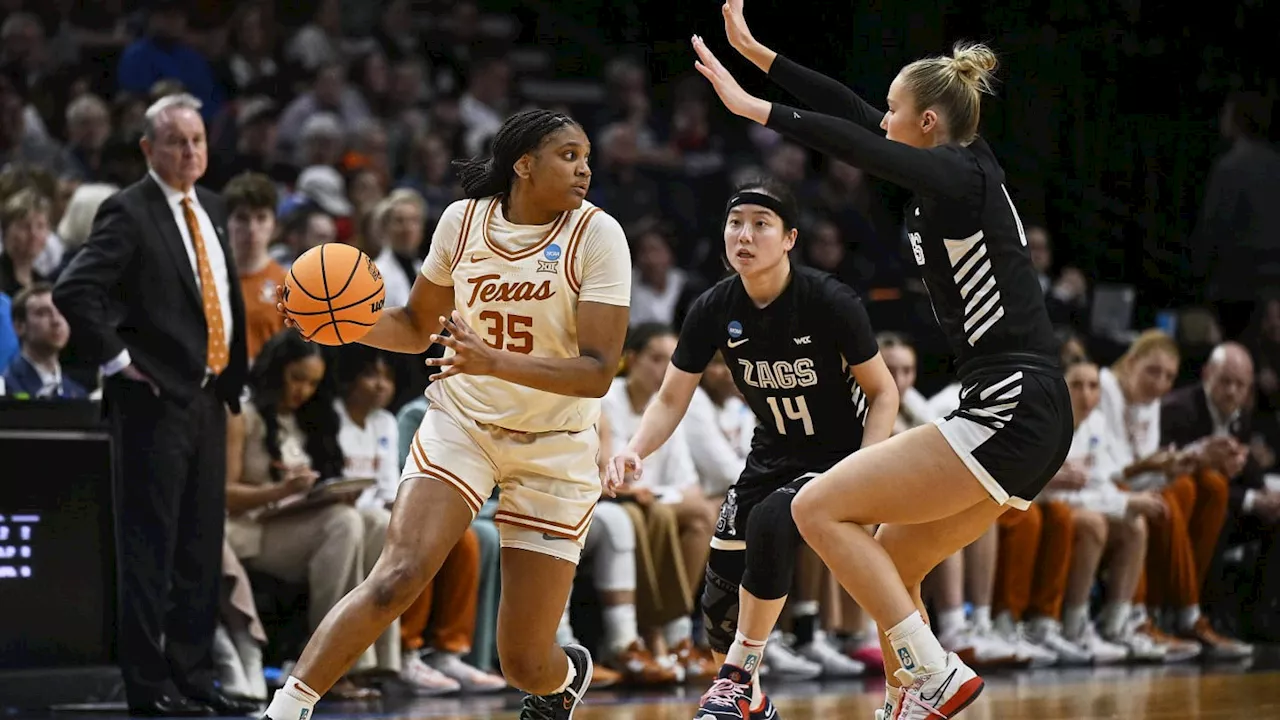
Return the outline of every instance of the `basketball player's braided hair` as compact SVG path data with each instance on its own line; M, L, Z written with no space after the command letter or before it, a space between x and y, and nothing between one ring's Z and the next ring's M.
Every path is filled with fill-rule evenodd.
M481 198L508 193L515 178L514 164L526 153L536 150L548 135L562 128L579 125L574 119L562 113L539 109L532 109L515 114L505 121L493 138L491 155L487 158L475 158L453 162L465 194L469 198Z

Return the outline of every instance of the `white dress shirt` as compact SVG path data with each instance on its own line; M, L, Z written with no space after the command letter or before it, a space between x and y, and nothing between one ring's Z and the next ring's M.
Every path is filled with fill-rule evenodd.
M195 192L185 193L166 184L152 169L149 174L162 190L183 242L198 294L202 291L194 242L188 227L182 201L186 197L190 197L191 205L197 220L204 243L210 271L214 279L225 331L227 348L230 348L234 329L231 310L228 260L220 241L222 230L214 225L206 210L202 207ZM101 367L104 375L114 375L132 363L130 352L126 349L117 356Z

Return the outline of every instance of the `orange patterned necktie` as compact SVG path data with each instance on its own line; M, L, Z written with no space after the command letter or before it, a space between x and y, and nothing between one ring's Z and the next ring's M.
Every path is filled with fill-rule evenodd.
M201 288L202 302L207 328L207 366L214 375L220 374L228 364L229 356L221 307L205 244L196 215L193 208L191 198L185 196L181 202L186 222L195 250L197 269Z

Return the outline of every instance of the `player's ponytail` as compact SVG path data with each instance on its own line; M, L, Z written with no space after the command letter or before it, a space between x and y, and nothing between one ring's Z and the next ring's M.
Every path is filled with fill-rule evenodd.
M515 178L514 164L524 155L537 149L550 134L566 126L578 126L577 122L565 114L539 109L534 109L517 113L506 120L492 139L492 148L490 156L453 161L454 166L466 197L475 199L509 193Z
M910 63L901 73L904 84L912 94L917 112L932 108L944 118L952 141L967 145L977 135L982 94L992 94L998 60L994 52L986 45L961 41L955 44L951 55L926 58Z
M954 46L951 61L951 65L959 80L972 90L980 94L993 94L994 72L999 62L993 51L983 44L959 42Z

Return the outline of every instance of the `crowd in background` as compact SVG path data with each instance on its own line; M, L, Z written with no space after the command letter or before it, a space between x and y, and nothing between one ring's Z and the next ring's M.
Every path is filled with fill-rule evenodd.
M243 1L216 28L200 24L201 3L153 2L134 13L123 2L42 4L0 1L0 368L7 398L97 398L100 370L78 358L51 287L92 234L97 207L147 172L137 145L144 109L158 97L186 91L202 101L211 165L201 183L227 202L229 240L246 310L251 377L245 411L229 419L225 606L215 645L222 688L243 697L266 697L266 668L289 664L323 615L370 570L380 551L400 473L424 408L428 371L421 359L350 346L327 351L283 330L275 293L295 257L324 242L353 243L376 260L392 307L405 303L442 210L461 195L449 161L482 153L503 119L529 102L516 91L524 56L510 44L508 25L466 0L424 15L406 0L384 2L359 38L344 32L342 2L324 0L296 27L281 26L271 2ZM1082 270L1054 262L1052 229L1030 224L1025 233L1053 321L1062 330L1064 363L1078 429L1070 460L1030 513L1008 512L995 529L934 572L928 597L942 643L979 667L1248 658L1252 641L1280 642L1280 298L1231 282L1232 270L1270 257L1280 180L1266 102L1244 95L1228 106L1226 130L1236 143L1210 181L1198 259L1219 303L1162 315L1160 329L1135 334L1125 321L1135 300L1123 287L1094 288ZM794 260L830 272L864 296L902 396L900 429L945 416L958 402L948 369L922 341L934 337L927 299L904 261L901 222L858 168L824 159L756 125L712 132L714 104L701 83L679 84L660 108L644 63L619 57L607 66L600 103L564 103L593 140L591 199L626 227L634 264L631 329L618 379L603 401L607 448L622 448L662 378L688 303L721 276L721 204L734 180L763 172L791 185L803 208ZM696 600L720 501L742 467L755 423L722 362L711 367L674 439L646 462L645 482L598 509L561 636L567 640L590 629L600 660L596 685L705 682L715 671L702 635ZM338 698L373 698L390 674L418 694L497 691L506 686L494 661L498 542L491 501L450 556L438 578L333 691ZM766 677L855 676L877 668L874 628L806 550L779 642L771 642ZM319 476L375 479L375 486L337 502L291 507Z

